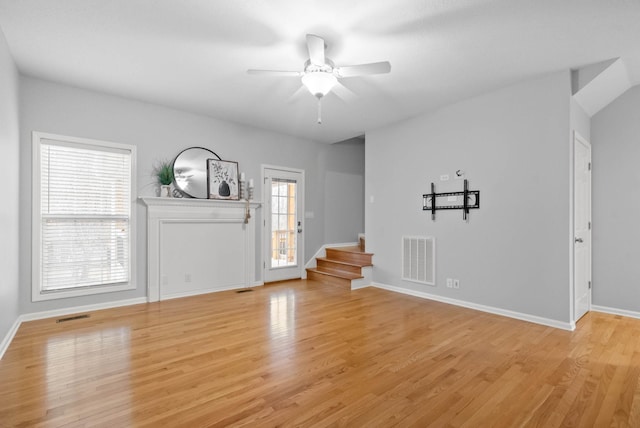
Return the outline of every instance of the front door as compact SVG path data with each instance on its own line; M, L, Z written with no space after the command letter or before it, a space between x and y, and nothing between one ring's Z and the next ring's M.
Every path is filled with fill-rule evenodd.
M303 220L304 206L304 171L285 168L263 166L264 200L265 204L264 235L264 282L271 282L302 277L304 236Z
M574 321L578 320L590 310L591 302L591 144L574 131Z

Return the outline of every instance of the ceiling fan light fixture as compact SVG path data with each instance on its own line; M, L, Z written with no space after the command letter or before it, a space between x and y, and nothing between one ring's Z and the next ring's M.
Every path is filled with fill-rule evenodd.
M323 71L316 71L312 72L306 72L301 79L304 86L309 90L311 94L318 98L325 96L337 83L337 78L331 73Z
M250 74L290 76L301 76L302 83L317 100L318 112L318 124L322 124L321 113L321 102L323 97L332 90L337 83L339 78L378 74L389 73L391 69L391 64L387 61L372 63L354 65L342 67L336 67L332 60L325 56L326 44L322 38L313 34L307 34L306 38L309 55L309 59L305 62L303 71L301 72L278 70L260 70L250 69L246 71ZM338 86L338 89L347 90L342 86Z

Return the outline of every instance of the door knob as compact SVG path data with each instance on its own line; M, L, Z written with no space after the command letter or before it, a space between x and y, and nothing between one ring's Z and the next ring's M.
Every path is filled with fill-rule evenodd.
M583 239L581 238L576 238L573 240L577 243L582 243L583 241Z

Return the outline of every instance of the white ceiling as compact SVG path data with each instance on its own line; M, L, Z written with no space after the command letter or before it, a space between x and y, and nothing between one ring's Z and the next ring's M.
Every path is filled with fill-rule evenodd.
M621 56L633 85L640 82L640 0L209 0L0 0L0 24L17 65L22 74L177 108L323 142L337 142L471 96L544 73L575 68ZM300 90L301 83L297 77L248 76L248 68L301 70L308 56L305 44L305 33L319 34L328 44L327 54L338 66L389 60L393 66L390 74L344 79L340 80L355 96L346 101L330 93L323 102L323 125L316 124L316 98Z

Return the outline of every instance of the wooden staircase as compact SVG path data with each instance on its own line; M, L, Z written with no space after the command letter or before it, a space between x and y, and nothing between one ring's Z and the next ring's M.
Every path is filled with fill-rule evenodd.
M359 288L363 286L370 285L371 277L372 258L373 254L364 251L364 240L361 240L359 246L337 247L333 247L325 248L325 257L316 257L316 267L307 268L307 279L321 282L325 284L346 287L350 289Z

